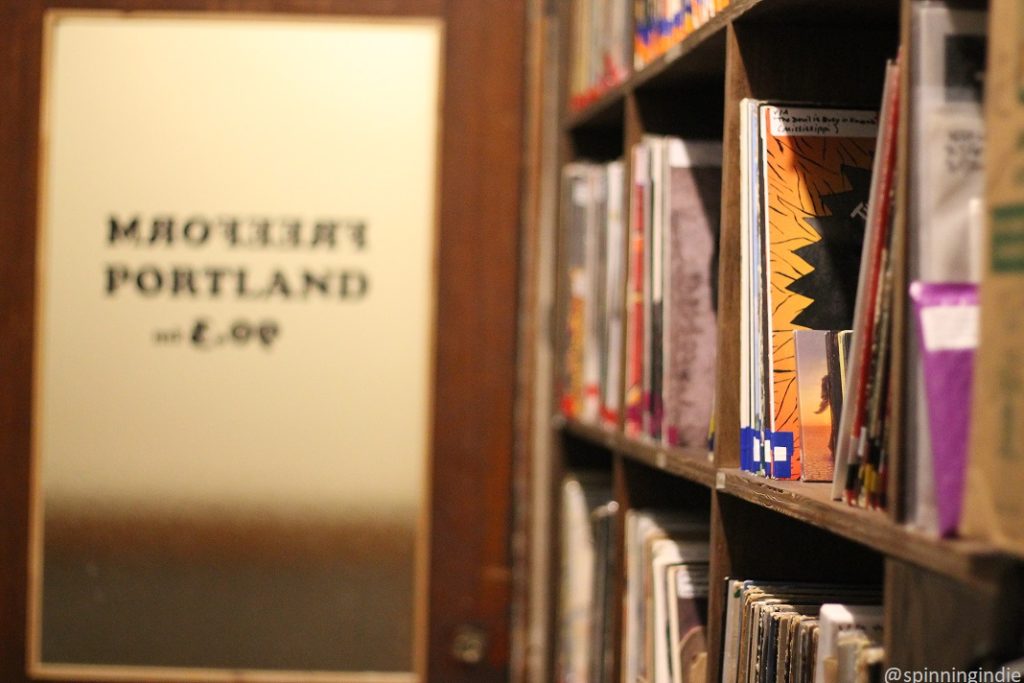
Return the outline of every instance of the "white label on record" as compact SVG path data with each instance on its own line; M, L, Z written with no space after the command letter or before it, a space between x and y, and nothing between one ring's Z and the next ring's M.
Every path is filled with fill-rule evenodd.
M924 308L921 313L922 327L926 350L931 352L975 349L978 343L979 308L974 303L965 305L955 305L935 306Z
M772 137L793 135L827 137L873 137L877 134L878 116L876 111L783 107L768 107Z
M572 193L574 203L581 206L585 206L591 203L592 199L591 189L588 184L582 182L578 183L574 183Z

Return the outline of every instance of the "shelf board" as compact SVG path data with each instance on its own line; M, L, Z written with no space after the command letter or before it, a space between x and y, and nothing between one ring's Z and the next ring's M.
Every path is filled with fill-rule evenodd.
M627 95L629 80L607 89L597 100L574 112L569 113L564 124L565 130L569 132L585 128L614 128L623 126L625 100Z
M934 538L892 521L885 512L854 507L831 499L831 483L772 480L736 469L717 469L704 450L671 448L645 439L637 439L604 427L556 416L552 422L556 429L650 467L687 480L715 488L720 492L749 502L763 509L787 516L866 546L886 556L905 561L966 583L988 583L1002 577L1010 567L1016 564L1014 559L990 545L974 540Z
M555 427L591 443L600 445L612 452L642 463L650 467L690 481L709 487L714 485L716 473L714 466L705 449L675 448L649 440L629 437L615 430L574 420L567 420L559 416L554 419Z
M736 469L722 469L717 472L716 488L720 491L747 501L766 509L797 519L876 550L881 553L966 582L988 581L1002 575L1013 561L988 544L970 540L933 538L894 522L882 511L861 509L831 499L831 483L771 480Z

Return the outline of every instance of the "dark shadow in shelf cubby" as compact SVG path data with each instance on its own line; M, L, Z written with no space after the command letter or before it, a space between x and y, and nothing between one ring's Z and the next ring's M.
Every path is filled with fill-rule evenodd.
M597 101L577 111L570 112L566 119L565 128L570 131L577 131L588 127L604 129L618 127L622 125L626 87L624 83L616 86L603 93Z
M736 22L783 23L793 26L815 27L826 26L897 26L899 20L900 2L893 0L829 0L825 2L821 0L758 0L738 18Z
M713 80L696 82L673 88L646 88L636 91L637 110L643 130L648 133L677 136L686 139L722 139L724 88L722 78Z
M710 506L710 489L702 484L684 479L664 471L652 468L642 463L623 458L622 469L624 486L621 492L624 497L622 501L627 508L656 508L686 510L704 518L708 518Z
M715 468L705 448L681 448L671 447L643 438L628 437L621 432L572 420L557 418L555 422L556 428L574 435L580 439L593 444L601 444L604 448L621 455L626 458L667 473L709 487L715 482Z
M608 92L597 102L576 113L570 115L564 128L564 134L569 144L570 157L576 159L585 159L593 161L609 161L621 157L624 146L625 85L619 85Z
M610 161L622 157L624 145L624 135L622 123L622 109L620 104L617 121L608 123L598 126L588 122L588 125L570 129L567 135L570 143L572 157L576 159L584 159L592 161Z
M591 470L595 469L612 471L612 453L610 449L598 442L586 439L567 431L560 431L562 453L566 470Z
M718 496L721 530L725 537L728 573L731 577L770 580L801 580L818 582L868 584L881 586L884 572L883 556L872 549L743 500L726 496Z
M896 26L840 27L826 25L810 27L790 24L769 25L738 23L734 26L740 71L734 74L746 80L748 95L760 99L878 107L880 101L886 60L896 56L899 35Z

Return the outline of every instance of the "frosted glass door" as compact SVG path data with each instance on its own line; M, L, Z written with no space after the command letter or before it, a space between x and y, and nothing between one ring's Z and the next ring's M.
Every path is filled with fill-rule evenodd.
M427 532L424 476L428 460L435 290L435 208L442 27L438 21L322 20L184 15L66 13L49 16L43 104L43 177L39 256L39 306L34 447L36 456L31 657L35 673L82 678L144 666L149 677L222 679L241 671L339 671L328 680L419 680Z

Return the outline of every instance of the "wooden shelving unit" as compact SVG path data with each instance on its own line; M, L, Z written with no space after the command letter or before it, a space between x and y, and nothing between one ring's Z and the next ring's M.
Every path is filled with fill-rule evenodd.
M770 480L739 470L739 275L740 245L739 102L743 97L877 106L880 101L885 60L895 56L904 34L910 0L739 0L668 52L580 111L569 111L564 92L559 120L561 163L584 159L600 161L629 157L629 149L647 133L697 137L722 137L724 152L722 210L719 244L717 415L715 452L669 448L651 441L626 437L621 431L554 416L550 425L556 437L555 478L568 468L602 467L612 471L620 509L665 504L710 514L712 550L708 682L720 681L721 633L724 604L719 590L725 577L874 581L884 588L889 666L966 667L985 655L1003 651L1020 636L1020 563L977 541L933 539L900 523L891 512L859 509L831 499L829 484ZM618 651L610 680L622 680ZM620 528L615 566L622 567L622 534ZM565 1L559 15L564 24L572 16ZM968 628L961 620L966 613L979 620ZM621 575L613 604L621 606ZM563 24L562 40L571 34Z

